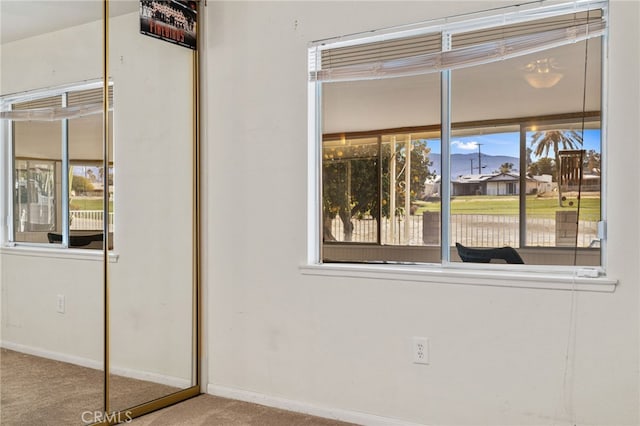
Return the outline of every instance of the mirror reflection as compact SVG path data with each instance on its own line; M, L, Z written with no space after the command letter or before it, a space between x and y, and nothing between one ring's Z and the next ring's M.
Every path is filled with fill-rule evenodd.
M114 139L118 142L113 161L117 165L116 186L117 190L115 215L118 262L110 264L110 403L112 410L122 410L193 386L192 363L193 203L193 142L194 138L193 67L193 50L179 45L188 38L187 17L193 16L185 2L127 1L133 12L111 17L109 34L110 56L109 77L114 86ZM141 28L150 32L151 36L139 33ZM164 40L174 35L178 40Z
M102 193L112 190L101 174L103 136L102 127L102 10L100 2L60 2L2 1L0 5L1 27L0 74L0 141L2 216L10 218L0 231L3 246L11 245L0 254L0 273L2 316L0 364L2 380L0 419L1 425L67 425L93 422L93 413L102 411L104 386L102 269L99 260L102 247Z
M193 310L194 302L194 50L188 45L195 40L195 2L110 1L108 40L110 44L108 78L103 81L103 1L77 2L4 1L0 3L2 20L2 47L0 91L1 216L10 218L0 228L3 249L0 255L2 318L2 401L0 423L10 425L39 424L88 424L104 419L104 411L123 411L195 385ZM108 86L109 117L103 117L104 84ZM108 263L104 264L105 239L109 244ZM106 150L103 122L109 123ZM152 37L140 33L143 23ZM109 298L104 299L106 281Z

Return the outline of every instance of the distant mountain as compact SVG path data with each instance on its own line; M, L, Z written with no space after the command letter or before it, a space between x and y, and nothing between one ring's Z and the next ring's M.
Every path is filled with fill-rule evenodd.
M477 153L471 153L467 154L451 154L450 178L454 179L461 175L478 174L478 157ZM482 164L482 174L489 174L500 169L500 166L505 163L512 163L514 166L512 171L519 171L519 158L515 157L498 155L496 156L482 154L481 158ZM433 163L429 170L441 176L441 155L436 153L432 153L428 156ZM471 168L473 162L473 174Z

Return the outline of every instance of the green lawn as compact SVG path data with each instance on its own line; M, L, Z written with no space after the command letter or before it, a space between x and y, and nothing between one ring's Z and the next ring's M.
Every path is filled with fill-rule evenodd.
M72 199L70 203L70 210L103 210L103 201L101 197L78 197ZM113 201L109 201L109 211L113 213Z
M484 214L507 215L519 215L519 198L515 196L457 196L451 200L451 214ZM576 211L577 203L576 198L568 197L564 207L559 207L557 197L538 197L530 194L526 199L526 209L528 215L553 218L557 210ZM580 205L580 217L584 220L600 220L600 197L583 196ZM415 201L418 206L417 215L425 211L440 211L441 202L436 202ZM568 205L573 200L573 206Z

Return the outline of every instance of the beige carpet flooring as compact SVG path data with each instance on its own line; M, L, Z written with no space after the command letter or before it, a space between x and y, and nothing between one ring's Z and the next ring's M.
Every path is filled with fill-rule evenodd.
M101 371L21 353L0 348L0 426L59 426L82 425L82 412L87 411L100 411L102 405L103 375ZM348 424L340 422L239 401L207 395L202 395L136 419L129 423L135 426L232 426L239 425L274 426L287 425L298 426L339 426ZM130 407L175 392L175 388L117 376L111 376L111 404L113 408Z
M350 425L346 423L272 408L250 403L207 395L201 395L167 408L154 412L133 420L130 424L134 426L245 426L337 426Z
M35 426L82 425L82 413L86 411L94 412L102 410L103 386L104 375L102 371L4 349L0 350L0 426ZM124 409L174 392L179 389L149 382L111 375L111 397L110 401L112 409Z

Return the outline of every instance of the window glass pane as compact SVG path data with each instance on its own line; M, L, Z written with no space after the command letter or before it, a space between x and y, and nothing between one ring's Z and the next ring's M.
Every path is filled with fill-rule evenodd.
M378 138L370 138L327 140L323 145L323 239L328 242L332 241L370 243L379 243L377 221L379 206L379 174L378 155L379 147Z
M109 227L111 235L110 244L113 249L113 165L109 169L108 175L104 171L102 159L103 153L103 147L102 114L95 114L69 120L69 155L70 159L69 182L70 187L69 196L69 221L71 244L76 240L84 244L89 240L80 238L76 239L71 237L84 235L101 236L103 232L103 199L104 191L108 190L110 195L109 212ZM102 238L98 238L86 245L77 246L77 248L85 248L102 249ZM110 159L113 159L113 144L110 140ZM112 112L108 121L112 124ZM101 95L97 102L102 102Z
M56 231L56 182L55 163L51 161L27 160L16 160L15 190L14 207L15 226L17 241L36 242L46 242L46 232Z
M542 126L530 126L526 128L528 174L536 180L537 190L536 194L526 198L527 225L526 246L531 247L578 247L575 253L577 264L586 265L597 265L599 257L598 223L601 219L601 134L599 121L584 122L584 132L582 122L559 123Z
M597 38L520 57L452 72L452 157L451 242L478 248L515 247L525 264L600 265L600 252L597 240L597 223L600 218L600 144L601 40ZM464 164L457 166L458 155L468 151ZM451 260L459 261L454 247ZM494 122L509 127L504 130Z
M440 215L439 184L440 144L440 74L430 74L422 76L322 84L323 148L323 261L377 261L440 262Z
M398 134L387 134L382 137L382 198L381 243L386 245L439 246L440 240L440 204L438 175L435 167L439 162L439 150L440 146L439 131L425 132ZM431 258L430 262L440 260Z
M451 204L450 229L452 242L472 247L497 247L506 246L519 247L519 195L520 191L519 126L492 127L452 130L451 155Z
M59 122L15 121L12 126L14 145L15 170L14 183L14 241L19 242L35 242L48 243L47 232L60 232L61 228L60 214L61 206L59 195L61 182L60 168L61 152L61 126Z

